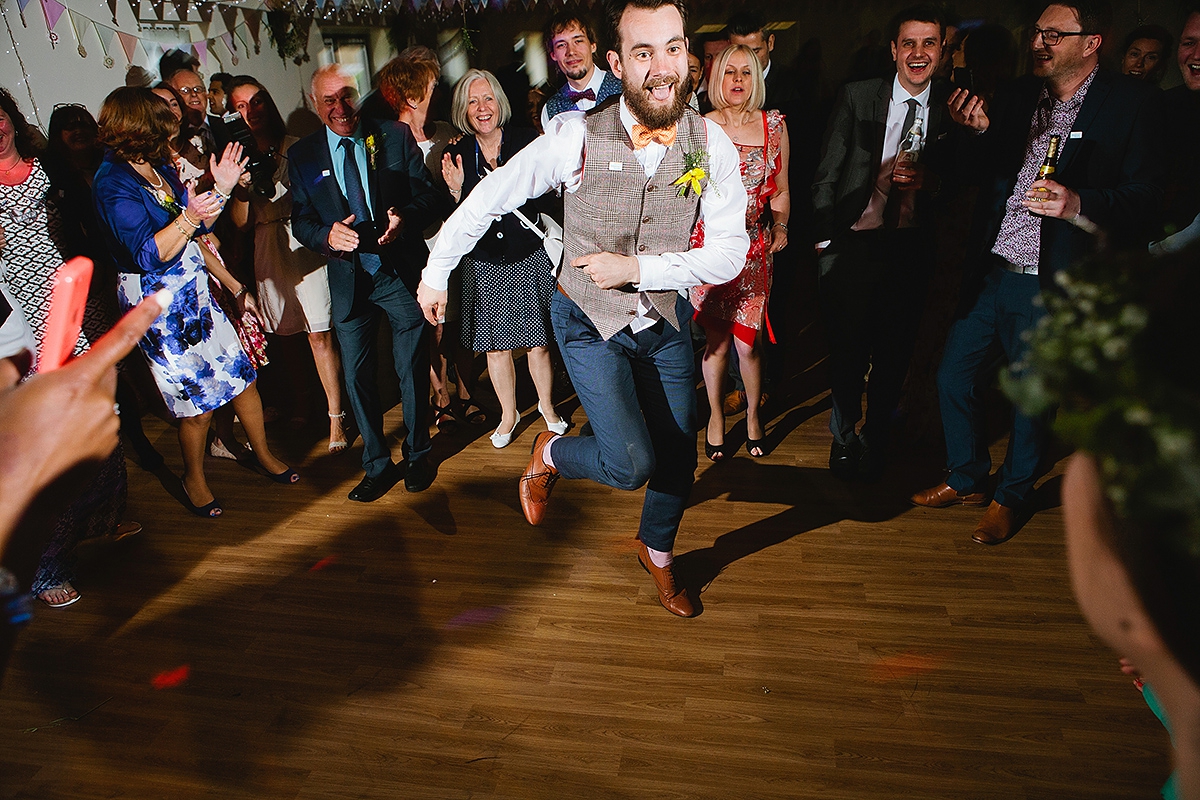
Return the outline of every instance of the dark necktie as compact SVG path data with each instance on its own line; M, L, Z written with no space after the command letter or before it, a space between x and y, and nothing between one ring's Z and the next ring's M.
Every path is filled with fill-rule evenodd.
M349 138L342 138L339 144L343 151L343 175L347 202L351 213L355 215L355 223L372 220L361 176L354 153L354 141ZM371 275L375 275L381 265L380 257L373 253L361 252L361 240L359 257L362 267Z
M595 94L591 87L581 92L577 92L567 89L566 94L566 98L570 103L574 104L583 99L591 101L595 101Z
M893 188L888 196L883 215L884 228L899 228L902 197L903 193ZM905 101L908 107L901 131L900 144L904 141L915 122L919 102L913 97ZM895 155L898 159L899 152Z

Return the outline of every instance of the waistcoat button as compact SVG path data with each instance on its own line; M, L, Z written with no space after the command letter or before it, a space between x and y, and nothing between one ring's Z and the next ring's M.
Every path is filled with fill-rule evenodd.
M651 217L647 216L642 219L642 224L647 224L651 222Z
M650 185L647 187L647 191L650 192L654 191L656 187L654 185Z
M643 252L647 249L645 244L640 244L638 248L639 252Z

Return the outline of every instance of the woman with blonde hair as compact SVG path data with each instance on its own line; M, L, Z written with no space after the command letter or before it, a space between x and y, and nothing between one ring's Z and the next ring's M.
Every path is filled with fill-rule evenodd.
M527 362L539 400L538 409L550 431L562 434L569 424L556 415L552 400L553 371L548 346L552 338L549 303L557 285L552 266L540 239L512 212L495 221L471 253L460 262L462 281L461 321L463 346L487 353L488 372L502 409L501 422L490 438L494 447L503 448L513 440L520 418L516 396L515 349L528 349ZM448 148L442 160L442 173L454 203L460 203L488 173L502 165L538 136L532 128L505 128L512 110L496 78L490 72L472 69L456 85L452 106L452 121L466 135ZM540 216L532 202L518 210L532 223Z
M706 435L706 457L715 462L726 458L722 381L726 371L731 343L736 348L747 398L747 453L756 458L765 454L763 425L758 415L762 388L761 341L764 327L770 335L767 304L772 278L772 255L787 246L787 224L790 212L788 181L789 141L782 113L760 110L766 95L761 66L752 50L744 45L730 45L717 56L710 74L708 98L715 109L706 115L720 125L738 149L743 182L748 195L746 223L751 242L745 266L737 278L727 284L698 286L691 294L696 320L706 332L706 344L702 365L710 409ZM703 221L698 225L697 238L703 238Z

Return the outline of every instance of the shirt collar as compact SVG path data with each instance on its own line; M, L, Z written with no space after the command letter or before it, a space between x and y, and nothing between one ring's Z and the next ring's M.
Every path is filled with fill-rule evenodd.
M1080 86L1071 98L1063 102L1067 108L1077 108L1081 106L1085 97L1099 70L1098 64ZM1050 95L1048 85L1044 84L1039 99L1039 105L1049 100L1052 108L1056 106L1061 102Z
M764 81L771 71L772 63L769 59L767 64L763 71L763 75Z
M328 144L332 152L336 152L340 145L341 138L349 138L353 140L356 146L362 144L363 138L361 123L349 137L343 137L335 133L327 126L325 126Z
M893 78L893 84L891 102L895 105L902 105L906 103L908 99L916 99L922 108L927 108L932 86L931 80L918 95L914 96L909 94L908 90L900 83L898 74Z
M607 73L596 64L593 68L592 76L588 82L581 91L586 91L590 88L596 96L599 97L599 90ZM577 90L568 82L563 85L563 92L573 92Z

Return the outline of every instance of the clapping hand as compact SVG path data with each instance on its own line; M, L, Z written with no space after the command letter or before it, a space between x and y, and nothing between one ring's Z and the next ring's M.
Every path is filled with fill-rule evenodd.
M447 151L442 157L442 174L447 187L457 200L460 196L465 178L465 174L461 156L454 157Z
M970 128L979 133L985 132L991 123L987 115L983 98L971 94L968 90L959 88L955 90L948 99L947 104L952 119L958 124Z
M403 218L392 208L387 209L388 227L384 233L377 240L379 245L386 245L398 238L403 229Z
M355 221L356 215L352 214L340 222L334 222L327 237L327 244L331 251L349 253L358 249L359 239L358 233L349 226Z
M225 148L219 161L215 154L210 156L210 166L209 171L213 178L216 189L226 197L230 195L244 172L249 159L244 153L242 145L237 142L231 142Z

